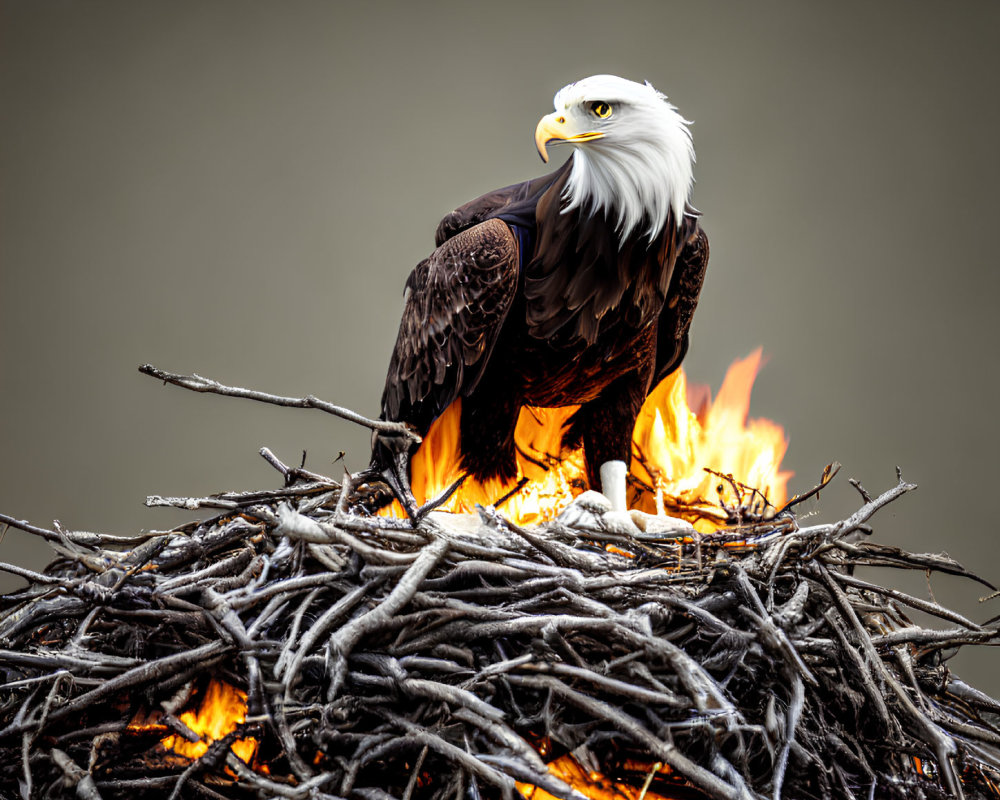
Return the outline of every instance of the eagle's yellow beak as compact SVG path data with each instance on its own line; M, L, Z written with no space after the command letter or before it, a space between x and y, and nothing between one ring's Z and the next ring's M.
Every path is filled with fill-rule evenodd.
M569 142L576 143L589 141L603 137L605 133L595 131L574 133L566 119L566 117L558 112L553 112L541 118L536 128L535 135L536 148L543 162L549 162L546 145L553 142Z

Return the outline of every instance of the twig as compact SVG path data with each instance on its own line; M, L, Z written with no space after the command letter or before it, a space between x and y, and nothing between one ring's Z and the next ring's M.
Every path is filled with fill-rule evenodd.
M355 412L312 396L301 398L286 397L238 387L224 385L214 380L194 374L188 375L171 373L147 363L139 367L140 372L168 383L200 393L210 393L231 397L243 398L279 406L317 409L382 433L405 437L415 444L421 442L421 437L405 424L369 419Z

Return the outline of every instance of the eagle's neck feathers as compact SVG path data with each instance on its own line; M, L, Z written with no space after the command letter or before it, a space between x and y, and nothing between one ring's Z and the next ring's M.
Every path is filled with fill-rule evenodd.
M677 227L681 224L693 184L694 151L690 133L683 119L675 112L657 125L629 131L627 137L620 133L614 137L589 142L575 149L562 200L562 212L568 213L578 209L584 213L601 213L614 222L621 243L633 233L643 234L650 242L662 232L670 218Z

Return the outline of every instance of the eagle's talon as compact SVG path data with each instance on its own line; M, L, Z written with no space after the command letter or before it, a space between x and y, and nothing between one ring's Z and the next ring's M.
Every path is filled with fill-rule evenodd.
M691 523L683 519L666 515L650 514L633 508L628 512L633 522L642 533L657 535L677 535L698 536L697 532Z
M591 490L583 493L577 497L558 515L557 520L567 526L574 529L607 532L624 536L634 536L642 532L631 519L629 512L615 509L610 499L602 493Z
M590 489L577 497L558 515L557 520L568 527L580 530L600 531L635 537L646 535L696 535L694 527L685 520L664 515L649 514L638 509L622 510L614 509L610 500L605 495Z

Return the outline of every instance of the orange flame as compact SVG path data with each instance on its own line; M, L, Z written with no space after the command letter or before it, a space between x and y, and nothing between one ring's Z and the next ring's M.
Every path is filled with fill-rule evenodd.
M747 420L751 391L762 360L760 349L730 366L715 402L708 399L698 414L690 408L684 370L678 370L654 388L640 411L633 435L633 457L630 470L633 483L631 506L642 510L690 517L701 530L715 530L726 518L714 496L732 506L748 498L735 496L727 481L719 493L720 479L704 469L731 475L736 482L759 489L775 507L785 502L790 473L780 471L780 463L788 444L781 427L767 420ZM522 408L514 435L517 447L517 478L512 482L467 480L441 509L458 513L474 513L476 504L492 505L504 500L499 509L516 524L533 525L554 518L572 499L588 487L582 450L559 453L563 427L579 406L555 408ZM435 421L411 462L411 486L418 504L438 496L463 475L460 463L460 400L456 401ZM399 517L405 514L396 501L384 513Z
M737 483L756 490L779 508L787 499L787 484L793 473L779 470L788 443L782 428L768 419L748 419L751 390L762 363L762 354L759 348L746 358L733 363L728 370L715 402L706 394L704 408L697 414L689 408L686 380L683 370L678 370L659 384L648 397L638 417L633 437L633 447L644 459L632 458L631 475L653 491L637 491L633 507L662 513L667 506L701 517L692 521L705 532L714 529L722 518L718 502L712 502L713 494L730 507L752 499L748 492L723 480L705 469L733 477Z
M178 719L200 737L199 741L191 742L176 734L168 735L160 741L167 751L192 760L199 758L206 753L211 743L228 735L239 725L246 721L247 711L247 698L246 693L222 681L212 680L206 688L197 709L183 712ZM258 742L255 738L237 739L231 746L233 753L246 763L250 763L256 753ZM146 730L163 726L159 721L162 715L158 712L154 712L143 720L139 714L129 727L133 730Z
M646 777L645 786L635 787L623 782L616 782L599 772L586 770L572 755L567 754L547 764L548 772L592 800L672 800L669 797L648 791L649 782L655 773L670 774L670 769L662 764L648 765L631 764L639 774ZM555 797L548 792L531 784L516 782L516 788L526 800L555 800Z

